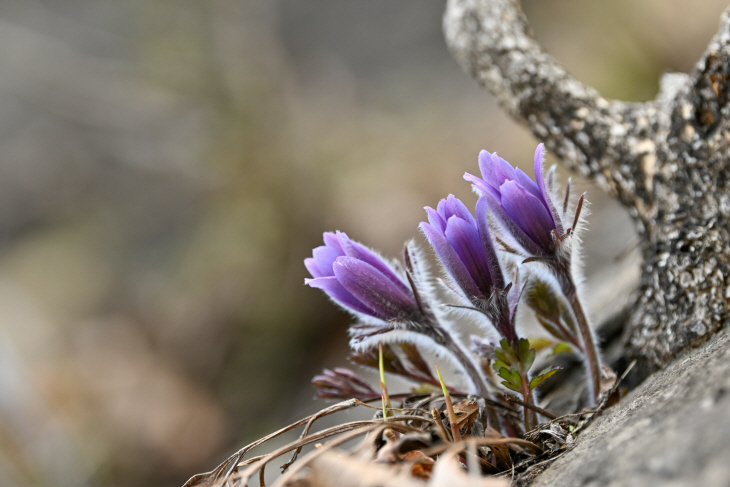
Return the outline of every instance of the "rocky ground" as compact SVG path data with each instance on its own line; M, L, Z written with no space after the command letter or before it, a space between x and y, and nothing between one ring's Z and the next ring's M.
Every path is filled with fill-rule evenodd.
M619 404L608 410L577 438L575 447L557 460L531 483L532 487L564 486L600 486L604 487L661 485L673 487L699 485L710 487L730 486L730 405L730 330L725 329L711 342L697 349L689 351L663 370L651 376L621 400Z

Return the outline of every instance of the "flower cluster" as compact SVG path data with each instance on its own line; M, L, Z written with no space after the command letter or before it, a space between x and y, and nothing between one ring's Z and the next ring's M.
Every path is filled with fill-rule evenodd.
M577 202L572 228L566 228L570 181L561 206L556 206L553 188L554 171L543 172L544 149L540 143L534 157L534 180L497 155L483 150L479 155L480 178L468 173L464 176L479 196L474 213L461 201L451 194L434 208L426 207L428 221L420 224L420 228L433 249L445 275L443 282L451 292L454 302L443 305L432 291L431 279L413 243L407 245L403 266L392 263L340 232L324 234L324 246L317 247L305 264L312 277L304 283L322 290L336 303L355 315L358 321L351 329L353 349L360 351L355 356L372 358L373 344L401 345L390 349L391 372L416 380L431 382L432 375L416 348L420 347L450 358L470 381L471 391L489 399L493 387L489 384L495 372L506 388L521 394L526 404L534 401L533 389L555 373L555 369L535 375L529 370L535 360L536 348L518 331L516 309L522 297L555 341L542 338L540 343L552 343L554 351L572 351L583 356L588 370L588 383L593 401L598 399L601 368L598 350L576 289L571 238L579 221L584 196ZM480 349L493 350L482 354L482 362L467 352L452 330L449 310L455 307L474 314L497 338L474 338ZM328 397L351 394L362 385L357 377L344 370L328 371L316 380ZM526 409L524 416L525 431L537 424L535 414ZM372 390L358 390L360 394L373 395ZM528 284L521 287L520 279Z

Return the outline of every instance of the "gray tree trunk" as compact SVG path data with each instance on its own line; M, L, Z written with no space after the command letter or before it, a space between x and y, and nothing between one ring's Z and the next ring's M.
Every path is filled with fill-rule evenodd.
M629 209L638 230L644 259L639 300L627 325L626 337L630 354L638 358L643 376L660 367L686 349L700 345L728 323L730 306L730 196L728 164L730 157L730 8L722 16L719 30L691 74L673 74L663 77L659 94L654 101L639 103L606 100L595 90L574 78L532 38L526 18L517 0L448 0L444 20L445 40L462 67L494 95L509 114L526 126L570 168L596 181Z

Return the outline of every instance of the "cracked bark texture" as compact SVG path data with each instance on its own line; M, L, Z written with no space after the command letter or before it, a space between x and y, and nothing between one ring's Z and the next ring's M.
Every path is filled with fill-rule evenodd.
M534 40L518 1L508 0L447 0L443 31L450 49L463 68L494 95L511 116L522 123L571 169L595 181L628 208L639 232L643 261L639 298L625 331L630 354L638 358L644 375L660 367L686 349L700 345L728 323L730 307L730 189L728 185L730 152L730 8L722 14L719 30L690 74L668 74L663 77L658 97L642 104L603 99L597 91L574 78Z

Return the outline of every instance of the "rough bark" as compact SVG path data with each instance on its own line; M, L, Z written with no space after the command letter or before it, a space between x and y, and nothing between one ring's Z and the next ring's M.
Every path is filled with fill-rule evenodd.
M652 101L637 104L605 99L595 90L574 78L534 40L518 1L512 0L448 0L444 20L444 31L449 48L465 70L494 95L509 114L524 124L570 168L594 180L627 206L638 230L644 260L639 299L626 330L630 353L639 358L644 375L664 365L683 350L700 345L728 323L730 307L730 199L728 163L730 156L730 87L730 9L723 13L719 30L691 74L673 74L663 77L659 95Z

